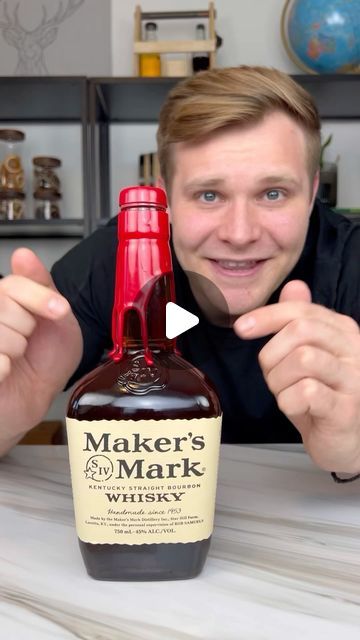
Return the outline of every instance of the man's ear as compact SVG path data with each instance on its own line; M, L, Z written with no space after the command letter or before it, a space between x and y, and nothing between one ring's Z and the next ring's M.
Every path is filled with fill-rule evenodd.
M168 210L169 220L171 224L171 217L170 200L169 195L166 189L164 181L161 175L159 175L157 179L155 187L156 186L162 188L166 193L167 194L168 206Z
M166 191L165 186L164 180L163 179L161 175L159 175L156 180L156 182L155 186L161 188Z
M318 191L320 180L320 169L318 169L315 174L313 181L312 188L311 205L311 209L309 210L312 210L316 196Z

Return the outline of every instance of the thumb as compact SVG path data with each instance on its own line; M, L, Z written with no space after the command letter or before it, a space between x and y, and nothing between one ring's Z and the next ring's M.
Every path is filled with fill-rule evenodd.
M300 280L292 280L285 285L282 290L279 298L279 302L298 301L311 302L311 292L307 284Z
M57 289L48 270L43 263L34 252L26 248L19 248L12 253L11 263L11 267L13 275L20 275L30 279L37 283L55 290Z

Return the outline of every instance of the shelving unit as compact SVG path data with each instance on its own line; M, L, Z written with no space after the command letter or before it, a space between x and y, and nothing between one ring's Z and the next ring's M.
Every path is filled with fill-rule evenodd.
M208 10L144 12L141 11L140 5L136 5L134 21L134 75L139 76L139 55L144 54L155 53L159 54L178 53L209 53L209 64L210 68L215 67L216 53L215 12L214 3L210 2L208 6ZM208 39L202 41L193 39L183 40L163 40L147 42L142 40L142 32L141 23L144 21L175 20L180 20L187 19L203 19L208 20Z
M110 206L109 159L109 128L112 123L156 123L161 106L167 94L179 80L178 78L113 78L93 78L89 80L90 151L91 159L91 201L95 205L91 210L91 229L95 229L109 217ZM332 75L297 75L291 76L313 96L317 104L321 118L347 121L360 119L360 75ZM360 214L351 217L360 221Z
M87 77L69 76L71 77L0 77L0 126L5 127L10 123L19 125L34 124L66 124L75 123L81 126L82 164L80 172L82 176L82 182L81 186L85 213L88 209L88 181L89 162L87 126L88 122ZM8 222L0 220L0 237L81 237L90 231L89 220L88 216L84 214L83 218L64 218L60 220L40 221L29 219Z
M178 78L135 78L131 77L119 78L90 78L89 83L89 137L90 157L91 161L89 190L90 196L90 229L94 230L109 217L110 207L109 131L111 123L156 123L161 106L171 88L175 86Z
M105 224L110 215L110 127L113 123L132 124L157 123L161 106L166 96L180 79L174 78L105 77L101 78L69 77L0 77L0 126L6 127L8 123L42 123L46 124L77 123L81 128L81 167L84 214L82 219L73 217L48 221L24 220L9 222L0 222L0 238L41 237L69 237L80 238L87 235L101 224ZM347 121L360 119L360 75L294 75L294 79L312 94L317 104L322 118ZM351 217L360 221L360 214Z
M311 94L315 101L322 119L345 120L360 119L360 75L353 74L339 74L309 75L305 74L303 75L293 75L292 78L296 81Z

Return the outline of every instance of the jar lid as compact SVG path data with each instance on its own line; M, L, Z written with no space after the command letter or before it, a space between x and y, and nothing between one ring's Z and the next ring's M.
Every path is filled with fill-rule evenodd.
M0 140L11 142L23 141L25 138L25 133L19 130L13 129L0 129Z
M59 158L47 156L37 156L32 159L33 164L36 166L49 168L53 168L61 166L61 161Z
M33 197L38 200L46 201L55 201L61 199L61 193L58 192L51 189L45 189L39 188L33 193Z
M0 200L9 200L18 199L23 200L25 197L25 193L20 191L9 189L5 190L0 190Z

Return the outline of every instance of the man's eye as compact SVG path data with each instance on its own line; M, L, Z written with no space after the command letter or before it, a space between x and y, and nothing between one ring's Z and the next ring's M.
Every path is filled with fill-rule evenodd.
M200 194L200 200L205 201L203 202L210 203L215 202L217 196L216 192L212 191L205 191Z
M278 189L270 189L272 190L268 190L265 194L266 198L271 201L276 201L278 200L284 195L282 191Z

